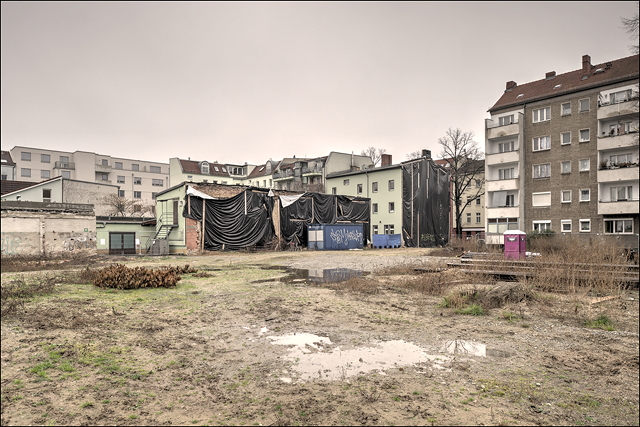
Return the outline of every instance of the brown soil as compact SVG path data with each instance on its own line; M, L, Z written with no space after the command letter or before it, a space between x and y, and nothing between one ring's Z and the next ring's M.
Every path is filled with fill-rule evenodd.
M583 293L539 293L450 270L416 275L411 267L444 267L444 261L416 248L378 251L317 252L215 253L208 256L117 259L129 266L190 265L208 274L184 275L175 289L102 290L91 285L60 283L52 294L34 297L18 314L2 318L2 425L192 425L354 424L459 425L533 424L544 425L638 425L639 324L638 290L612 292L613 298L591 303L602 295ZM269 337L292 333L307 333L331 339L328 348L308 346L309 353L375 348L384 342L401 340L423 348L425 356L416 364L381 365L379 370L351 376L335 370L318 379L304 380L289 356L292 347L274 345ZM310 269L353 268L376 273L342 284L310 284L301 279L289 281L285 272L268 266L279 266ZM480 316L458 314L454 308L441 308L444 296L454 294L484 294L488 314ZM455 340L485 344L488 355L449 354L444 346ZM605 314L615 324L615 331L589 328L584 323ZM3 282L23 274L2 272ZM392 276L380 272L395 266ZM106 257L99 262L110 263L115 259ZM71 262L70 269L83 267Z

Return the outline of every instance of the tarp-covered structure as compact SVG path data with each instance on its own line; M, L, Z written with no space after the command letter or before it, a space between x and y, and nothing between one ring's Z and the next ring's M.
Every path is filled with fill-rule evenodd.
M402 163L403 183L403 209L402 236L406 247L428 247L443 246L447 244L449 232L449 213L450 205L449 186L450 176L446 170L430 160L418 160Z
M330 224L355 222L364 223L365 241L369 241L370 199L308 192L296 195L277 195L255 187L250 187L233 197L217 199L196 191L188 191L186 197L188 202L184 204L183 216L204 223L204 249L209 250L229 249L234 250L257 246L267 246L277 237L284 243L294 242L302 247L307 245L307 224Z

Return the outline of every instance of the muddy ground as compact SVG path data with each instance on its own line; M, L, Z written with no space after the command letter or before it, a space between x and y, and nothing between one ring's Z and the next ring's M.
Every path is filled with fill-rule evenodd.
M466 315L442 306L444 296L461 289L495 289L505 284L451 270L417 275L409 268L385 276L380 271L395 266L445 267L445 259L433 257L425 249L393 249L384 251L225 253L194 257L136 258L97 258L90 261L93 267L112 262L149 266L189 264L205 274L186 274L174 289L104 290L89 284L67 284L64 270L2 273L3 284L18 278L30 280L56 275L58 283L53 293L33 298L15 315L2 317L2 425L327 425L523 425L638 425L639 320L637 289L610 293L614 298L592 303L599 296L585 292L555 293L540 292L486 311L484 315ZM276 267L309 268L311 277L321 278L323 269L348 268L374 273L339 285L314 282ZM613 331L588 327L586 323L604 314L614 322ZM415 284L433 283L433 292Z

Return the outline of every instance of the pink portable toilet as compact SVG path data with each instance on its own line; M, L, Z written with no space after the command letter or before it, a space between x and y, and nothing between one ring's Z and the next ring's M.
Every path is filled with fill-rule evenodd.
M526 258L526 235L523 231L517 230L509 230L504 232L504 255L505 259L522 259Z

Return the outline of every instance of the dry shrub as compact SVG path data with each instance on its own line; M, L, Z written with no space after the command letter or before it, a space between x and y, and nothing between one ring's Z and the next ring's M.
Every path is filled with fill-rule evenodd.
M80 253L68 254L64 253L49 256L39 255L7 255L3 254L1 260L1 268L2 272L17 272L28 271L57 270L66 269L70 267L95 264L101 257L84 253Z
M129 289L168 287L175 287L180 278L179 274L190 272L195 272L187 265L183 268L166 266L156 270L139 267L129 268L121 264L114 264L98 271L93 283L96 286L104 288Z
M2 316L15 314L16 312L24 307L27 301L37 295L42 295L52 293L54 289L56 280L56 276L45 276L43 277L32 277L28 283L23 277L9 281L3 281L0 287L0 298L1 304L0 313Z

